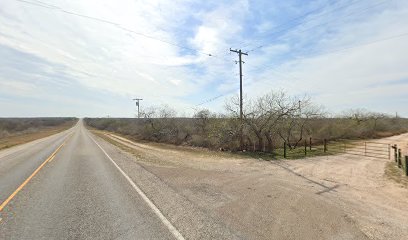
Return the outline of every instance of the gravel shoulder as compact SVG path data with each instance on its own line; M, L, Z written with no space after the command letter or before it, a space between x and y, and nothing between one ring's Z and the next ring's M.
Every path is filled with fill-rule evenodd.
M101 137L114 145L118 152L127 152L129 160L135 162L157 178L176 195L191 203L191 207L199 209L205 215L217 220L220 226L224 225L232 232L246 239L404 239L408 227L404 223L408 217L406 207L408 203L408 192L406 187L385 176L384 169L389 160L347 155L328 156L295 160L266 161L232 156L228 154L216 153L210 151L162 146L158 144L136 143L117 135L106 133ZM407 143L408 134L383 139L382 141L396 142L401 146ZM150 196L155 197L153 192Z

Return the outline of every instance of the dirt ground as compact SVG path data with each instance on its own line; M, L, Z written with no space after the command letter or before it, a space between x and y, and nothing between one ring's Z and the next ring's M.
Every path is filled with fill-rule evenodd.
M209 214L221 218L227 226L240 232L248 239L406 239L408 228L408 186L391 178L385 173L387 168L395 168L391 160L349 155L326 156L294 160L267 161L246 158L226 153L222 153L156 144L134 143L120 136L108 133L104 135L118 146L134 155L136 161ZM403 153L408 154L408 133L384 139L378 140L397 144L403 149ZM403 171L397 168L396 172Z
M50 136L66 130L72 127L75 123L75 121L70 121L57 126L49 127L45 127L41 128L36 131L24 133L20 133L15 135L0 138L0 150L23 144L29 142Z

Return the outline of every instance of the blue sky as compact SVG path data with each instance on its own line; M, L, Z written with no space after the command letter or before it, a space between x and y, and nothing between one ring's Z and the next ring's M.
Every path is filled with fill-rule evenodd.
M167 0L137 1L133 0L113 1L89 0L85 1L41 0L2 0L0 6L0 117L15 116L104 116L131 117L135 115L134 97L143 98L142 107L167 104L177 110L180 115L189 115L198 109L205 108L222 113L225 102L239 91L237 55L230 52L228 48L241 49L250 55L244 57L244 91L246 98L253 98L273 90L283 90L292 95L311 95L315 103L323 105L331 112L338 113L350 108L366 108L373 111L384 112L408 117L408 28L408 2L400 0L376 1L365 0L323 1L270 1L217 1Z

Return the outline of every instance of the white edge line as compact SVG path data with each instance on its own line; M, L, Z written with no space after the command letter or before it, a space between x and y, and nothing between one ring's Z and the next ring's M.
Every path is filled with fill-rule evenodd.
M158 208L132 180L116 163L99 144L95 141L93 137L88 134L88 135L94 142L102 151L114 165L126 179L130 184L137 192L153 211L159 218L162 222L174 236L176 239L181 240L185 240L185 239L182 235L172 224L162 213Z

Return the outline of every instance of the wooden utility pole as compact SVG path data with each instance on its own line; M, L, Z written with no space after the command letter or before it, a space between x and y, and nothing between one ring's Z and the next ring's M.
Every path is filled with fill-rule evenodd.
M138 116L139 119L140 117L139 107L140 105L140 101L144 99L136 98L132 100L135 101L137 107L138 113L137 117Z
M248 53L245 53L240 50L242 49L236 50L232 50L230 47L230 51L233 52L237 53L239 57L239 61L235 63L239 63L239 67L240 85L240 120L241 124L240 131L240 146L242 151L243 145L243 98L242 79L243 76L242 71L242 63L243 63L242 59L242 55L244 55L248 56Z

